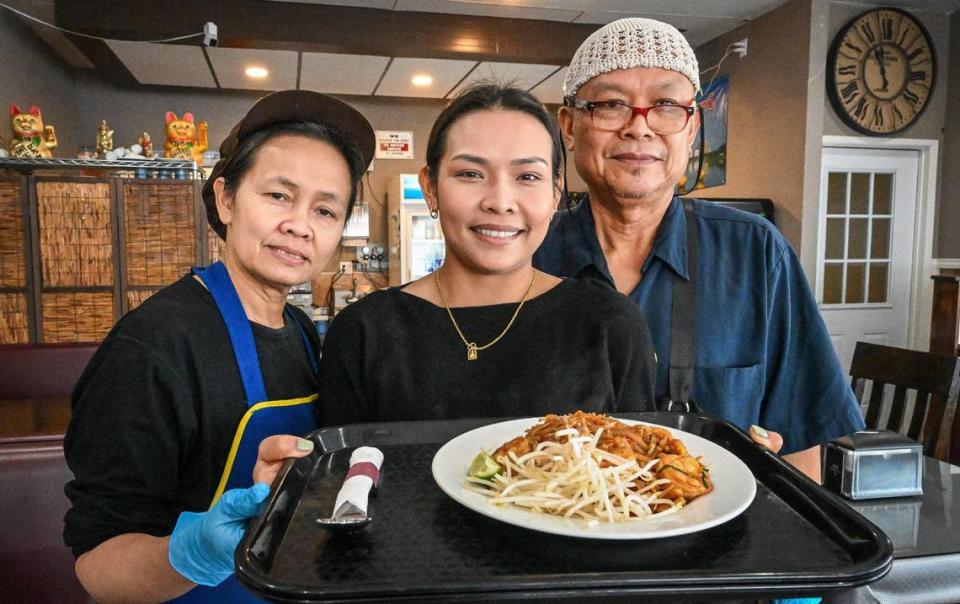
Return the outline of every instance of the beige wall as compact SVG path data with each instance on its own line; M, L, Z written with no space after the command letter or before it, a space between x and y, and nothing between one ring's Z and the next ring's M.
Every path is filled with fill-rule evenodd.
M947 49L949 45L950 22L945 14L911 9L909 11L927 29L933 43L938 63L938 76L927 109L913 125L896 135L897 138L930 139L937 139L941 137L945 114L946 94ZM865 4L831 2L829 6L829 33L828 46L842 28L855 17L876 6ZM863 136L844 124L837 115L826 96L824 100L825 106L824 135Z
M836 2L828 0L792 0L779 9L757 18L696 50L703 67L714 65L729 44L747 36L750 50L744 59L729 56L720 72L731 76L728 132L727 184L695 192L698 197L771 197L777 204L779 226L798 252L809 275L814 274L818 234L816 229L822 135L861 136L840 121L827 97L825 68L829 46L840 29L856 16L874 6L866 3ZM960 111L960 13L948 19L941 13L910 10L929 31L937 53L939 75L927 110L913 126L896 136L903 138L940 140L941 148L938 183L935 258L960 258L960 200L960 171L950 169L960 161L960 127L946 118Z
M792 0L785 5L726 34L696 50L702 68L715 65L728 45L745 37L749 39L747 56L742 59L734 55L728 57L719 72L730 76L726 184L697 191L694 195L700 197L769 197L776 203L778 226L796 250L800 248L804 182L804 162L807 108L807 70L811 17L809 0ZM705 74L704 86L712 74Z
M827 50L830 43L829 12L829 0L811 0L810 7L811 15L808 66L806 130L807 134L804 147L804 168L802 222L801 243L799 255L806 274L812 283L817 270L817 248L821 234L817 227L819 216L820 174L822 151L822 135L825 110L823 100L826 96L826 79L825 70Z
M427 141L433 122L445 106L445 101L357 97L346 99L366 115L376 130L412 131L414 138L414 160L381 159L375 161L374 171L367 175L369 186L365 187L366 198L370 205L371 227L371 242L387 244L387 228L398 229L398 222L385 214L389 196L397 195L399 188L399 175L405 173L417 173L425 162Z
M17 104L24 112L34 104L41 109L45 125L54 125L62 148L57 151L73 157L77 149L73 142L76 135L76 105L73 92L72 73L59 57L15 16L6 10L0 9L0 108L3 118L0 122L0 138L5 146L10 141L9 110L11 104Z
M937 61L937 77L929 103L925 111L912 126L897 134L895 138L924 139L938 140L940 144L940 156L938 160L938 189L934 209L936 218L933 257L952 258L960 257L960 243L954 234L960 227L960 212L956 211L952 192L960 182L952 174L950 159L958 159L960 141L958 136L947 137L950 127L947 119L950 90L958 87L957 77L950 77L950 70L956 71L959 66L956 60L949 60L957 54L950 37L957 37L957 13L952 20L946 14L910 8L909 12L922 23L930 35ZM858 15L874 7L872 5L831 2L829 6L829 43L846 24ZM828 98L824 97L824 135L862 136L842 122L831 105ZM950 207L942 208L945 203Z
M949 65L941 71L942 76L946 76L945 87L946 91L945 126L942 140L940 193L938 197L937 219L938 229L935 245L935 256L942 258L960 258L960 188L960 108L960 12L953 14L950 20L950 31L949 52L943 54L948 55Z

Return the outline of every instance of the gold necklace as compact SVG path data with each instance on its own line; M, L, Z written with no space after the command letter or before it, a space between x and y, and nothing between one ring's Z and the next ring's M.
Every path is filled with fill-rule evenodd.
M434 272L436 284L444 307L457 333L467 348L467 360L472 361L477 360L479 351L487 349L495 344L504 337L512 326L531 291L535 282L536 274L535 269L528 287L507 325L499 335L488 343L482 346L478 346L475 342L468 341L461 330L446 300L440 284L439 274L439 270Z

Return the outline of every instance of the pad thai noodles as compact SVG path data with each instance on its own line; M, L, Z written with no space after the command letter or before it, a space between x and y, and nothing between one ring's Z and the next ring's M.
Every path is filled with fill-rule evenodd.
M586 520L591 523L598 521L616 522L657 517L677 512L688 502L711 491L712 485L708 471L699 458L689 455L684 444L665 428L648 425L627 425L605 415L579 411L569 415L548 415L524 434L503 444L493 453L486 473L479 472L467 477L467 488L487 496L492 504L510 504L545 513Z

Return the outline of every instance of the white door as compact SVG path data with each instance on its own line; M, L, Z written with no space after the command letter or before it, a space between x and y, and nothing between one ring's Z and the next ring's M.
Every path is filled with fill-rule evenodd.
M915 217L919 155L917 151L839 148L826 147L823 151L820 200L818 265L816 293L827 328L843 367L849 370L856 342L863 341L902 347L907 347L915 231Z

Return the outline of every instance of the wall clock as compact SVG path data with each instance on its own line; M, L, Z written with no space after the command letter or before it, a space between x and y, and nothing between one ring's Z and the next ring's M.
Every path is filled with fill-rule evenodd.
M890 135L906 129L918 119L929 103L936 78L936 58L929 35L921 23L908 13L897 9L883 8L868 11L855 18L842 28L834 40L828 55L828 95L837 114L848 126L863 134L878 136Z

